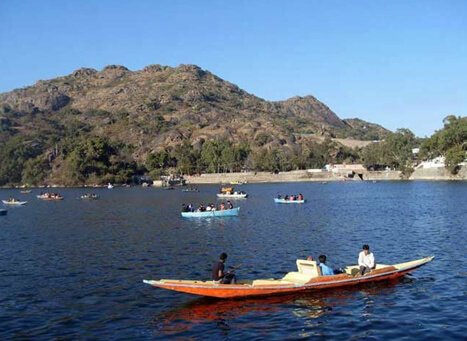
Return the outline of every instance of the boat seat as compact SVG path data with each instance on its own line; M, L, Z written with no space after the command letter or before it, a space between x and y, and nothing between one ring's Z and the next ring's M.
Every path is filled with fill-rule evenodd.
M308 282L312 279L321 276L321 270L316 261L297 259L296 263L298 271L296 272L290 272L285 275L282 279L283 281L287 281L295 283L303 284Z

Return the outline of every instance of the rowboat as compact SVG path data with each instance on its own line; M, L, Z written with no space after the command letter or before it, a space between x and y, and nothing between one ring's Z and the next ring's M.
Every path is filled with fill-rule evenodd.
M0 216L7 215L7 211L8 212L6 209L0 209Z
M11 200L13 201L7 200L2 200L3 204L7 205L20 206L24 205L28 202L26 201L25 201Z
M247 193L235 192L233 193L218 193L217 196L218 198L235 199L243 199L248 197L248 195Z
M181 212L182 217L198 217L202 218L207 217L220 217L233 216L237 216L239 213L240 207L235 207L237 208L222 210L207 211L199 212Z
M37 195L37 198L46 201L54 201L63 200L63 197L59 195L57 196L53 196L49 194L40 194L42 195Z
M301 204L305 203L305 199L301 200L286 200L282 198L281 199L277 198L274 198L274 202L276 203L287 204Z
M175 291L202 296L221 298L239 298L290 294L302 292L313 292L324 289L336 288L354 286L365 283L372 283L397 279L433 260L434 256L430 256L416 260L392 265L388 265L378 264L374 270L362 276L359 275L359 269L358 265L347 266L342 274L327 276L322 276L319 265L314 261L298 259L296 262L298 271L290 272L280 279L261 279L240 281L235 284L221 284L215 281L162 279L160 280L143 280L144 283L160 288Z
M79 197L83 200L95 200L99 199L99 196L96 194L92 194L88 193L83 195L82 195Z

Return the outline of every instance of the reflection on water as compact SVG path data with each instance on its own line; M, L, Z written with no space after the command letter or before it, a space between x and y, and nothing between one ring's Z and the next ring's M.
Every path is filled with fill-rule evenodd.
M373 301L372 297L376 295L390 295L398 283L407 281L403 279L398 279L392 281L370 285L365 284L352 288L333 290L324 290L318 292L276 296L260 298L253 298L238 300L225 300L210 298L201 298L195 299L181 306L156 315L153 320L155 328L160 332L166 335L178 334L188 332L193 328L203 324L214 322L217 327L224 331L230 329L229 323L242 317L251 315L256 317L269 316L282 311L287 311L295 318L302 319L305 325L312 327L318 324L315 320L332 313L335 307L345 307L349 301L355 299L357 295L364 303L365 309L362 315L363 319L371 317L371 312ZM237 324L237 328L247 327L252 322L248 320L245 327ZM304 334L301 336L310 336Z

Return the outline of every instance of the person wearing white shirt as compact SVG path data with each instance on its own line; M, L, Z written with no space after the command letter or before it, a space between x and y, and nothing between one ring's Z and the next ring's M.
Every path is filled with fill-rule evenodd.
M371 270L375 268L375 259L373 254L370 250L369 245L365 244L364 246L363 244L362 250L359 254L358 260L358 264L360 269L360 275L364 275L365 273L369 273Z

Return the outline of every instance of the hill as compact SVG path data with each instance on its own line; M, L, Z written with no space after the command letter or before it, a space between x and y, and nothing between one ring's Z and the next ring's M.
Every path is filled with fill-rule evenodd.
M78 181L90 181L88 174L78 180L71 170L63 172L77 144L83 144L83 149L90 148L85 144L95 140L104 143L103 149L112 149L113 158L93 162L107 164L122 162L133 165L130 172L145 172L140 166L146 164L148 157L164 151L170 155L182 145L189 146L190 150L201 153L206 141L224 141L231 147L241 145L249 152L261 150L266 151L281 150L287 154L301 152L307 144L314 142L307 138L307 134L332 138L352 138L371 140L380 139L389 133L385 128L356 119L342 120L324 104L312 96L295 97L282 101L267 101L251 94L205 70L193 65L181 65L177 67L151 65L137 71L131 71L123 66L111 65L100 71L88 68L79 69L68 75L49 80L41 80L32 86L0 94L0 152L7 158L12 157L10 149L19 144L25 148L24 162L8 171L24 173L25 162L31 159L49 166L48 175L43 177L65 180L67 176ZM162 168L177 166L177 156L169 155L169 161ZM2 182L26 181L23 174ZM95 180L103 181L102 175L95 172ZM75 155L76 161L84 156Z

